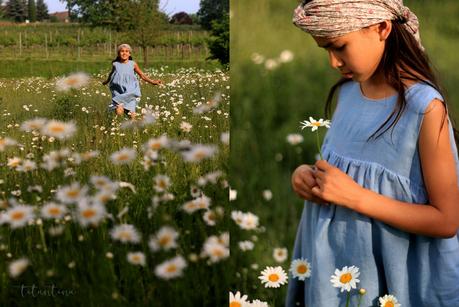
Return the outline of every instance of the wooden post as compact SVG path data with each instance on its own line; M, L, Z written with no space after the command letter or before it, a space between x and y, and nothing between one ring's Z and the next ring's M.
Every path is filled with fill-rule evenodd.
M48 42L47 33L45 33L45 47L46 59L50 58L49 57L48 50Z
M80 29L79 27L77 34L77 43L78 47L77 51L78 49L77 59L80 60L81 53L80 48Z

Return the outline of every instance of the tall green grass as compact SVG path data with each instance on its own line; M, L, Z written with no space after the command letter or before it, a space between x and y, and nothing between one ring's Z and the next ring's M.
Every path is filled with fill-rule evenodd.
M249 239L252 234L235 228L232 234L232 254L240 254L240 269L236 275L230 290L248 294L250 299L267 300L271 306L282 306L286 291L286 286L276 289L264 289L257 278L264 267L277 265L272 256L273 247L287 247L291 253L303 202L292 191L290 181L292 171L301 164L314 164L316 154L315 135L300 131L299 122L310 117L324 117L324 105L330 87L339 79L339 75L329 66L327 54L317 46L310 36L292 25L292 14L297 2L275 0L231 1L231 70L232 82L230 184L238 192L233 206L243 211L250 211L258 215L264 232L258 233L254 251L242 253L236 242ZM455 1L413 1L403 1L420 19L422 41L446 91L452 118L459 122L459 91L457 86L459 79L457 51L459 47L458 35L459 31L455 16L459 14L459 3ZM290 50L296 55L292 62L283 64L272 70L253 63L251 57L255 52L269 58L277 58L283 50ZM305 138L303 143L294 146L285 142L288 133L301 133ZM261 192L269 188L274 195L271 201L264 200ZM288 260L280 265L286 270L290 267ZM253 263L259 264L257 269L252 268Z

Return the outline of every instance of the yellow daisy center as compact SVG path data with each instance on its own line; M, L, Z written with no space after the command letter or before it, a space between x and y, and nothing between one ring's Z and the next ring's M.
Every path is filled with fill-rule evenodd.
M270 274L268 277L269 281L273 282L277 282L279 279L279 275L277 274Z
M230 307L241 307L242 305L238 302L233 301L231 302L230 303Z
M222 257L223 255L223 251L219 249L214 249L212 252L213 255L217 257Z
M168 265L168 266L166 270L168 273L172 273L177 271L177 268L175 264L172 264Z
M167 186L166 182L164 180L160 180L158 183L158 186L162 188L166 188Z
M171 238L169 236L166 236L162 237L159 241L159 245L164 246L168 244L170 242Z
M93 209L89 209L82 212L83 217L88 219L93 217L97 214L96 213Z
M124 231L120 233L119 236L121 238L126 240L130 240L132 237L130 232L128 232Z
M159 143L152 143L151 145L150 143L150 148L154 150L160 149L161 148L161 144Z
M70 78L68 79L64 82L68 85L74 85L78 83L78 80L74 78Z
M25 214L24 212L14 212L13 214L12 212L11 219L15 220L19 220L24 219L22 218L26 215Z
M50 130L55 133L59 133L64 131L65 130L63 125L54 125L50 127Z
M77 190L70 190L67 192L67 196L71 198L75 198L79 195L79 191Z
M55 216L60 214L61 212L61 210L60 209L56 207L51 207L53 208L49 208L48 213L51 215Z
M195 153L195 158L199 160L200 160L206 157L206 153L203 151L199 151Z
M384 307L394 307L394 303L391 301L389 301L385 303Z
M352 275L350 273L347 273L343 274L340 278L340 282L344 284L349 283L352 279Z
M125 161L129 159L129 156L126 154L120 154L117 158L118 161Z
M140 262L141 258L139 255L133 255L131 258L132 261L135 262Z
M313 126L320 127L321 125L321 123L319 122L315 122L310 124Z
M297 272L300 274L305 274L308 270L306 265L304 264L300 264L297 268Z

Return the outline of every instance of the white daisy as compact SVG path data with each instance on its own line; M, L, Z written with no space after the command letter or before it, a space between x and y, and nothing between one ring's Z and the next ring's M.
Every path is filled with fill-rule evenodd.
M123 243L139 243L141 238L140 234L133 225L129 224L122 224L114 227L110 232L112 239L119 241Z
M240 224L239 225L241 229L250 230L256 229L258 227L259 221L259 217L254 214L250 212L247 212L242 216L242 220Z
M32 221L34 217L33 208L32 206L24 205L15 205L10 208L4 213L4 218L6 222L8 222L13 229L23 227L30 221Z
M230 134L229 132L225 132L220 135L220 140L223 144L228 145L229 145L230 141Z
M288 278L287 275L283 269L279 266L275 267L267 267L262 271L260 276L258 277L267 289L268 288L277 288L286 283Z
M105 190L112 191L115 192L117 188L119 186L112 181L106 176L102 176L92 175L90 178L90 182L99 190Z
M300 122L302 131L305 128L310 127L312 128L311 131L315 131L320 127L326 126L324 127L329 128L330 128L330 126L331 122L328 120L319 119L318 121L314 119L311 117L309 117L309 121L306 120L302 122Z
M294 55L292 51L288 50L283 50L279 56L279 62L283 63L287 63L292 61L294 59Z
M67 212L67 208L64 206L51 202L44 205L41 209L41 216L46 219L61 219Z
M21 258L11 262L8 267L9 275L14 278L18 277L20 275L26 270L29 265L29 260L26 258Z
M311 276L311 266L309 262L305 259L301 258L299 258L292 261L289 271L292 273L293 277L303 281Z
M22 163L22 159L18 157L14 157L12 158L8 158L7 166L13 169L17 169Z
M77 211L77 217L80 224L84 227L89 226L87 225L97 226L102 219L106 216L106 211L104 206L98 203L90 204L88 200L84 199L78 202Z
M351 266L349 267L345 266L342 270L338 270L338 269L335 270L335 274L331 276L331 280L330 280L334 287L341 288L341 292L344 292L345 290L349 292L352 290L350 289L355 289L357 284L360 280L356 278L360 276L359 268L355 266Z
M229 248L225 245L218 242L216 242L212 240L207 240L204 244L203 249L203 253L209 257L211 262L215 263L227 258L230 256L230 252Z
M208 226L215 226L216 224L217 219L217 215L215 211L211 210L206 210L203 215L203 219Z
M229 292L229 307L243 307L248 305L248 301L247 300L248 296L246 295L241 296L241 294L238 290L235 295L231 292Z
M184 121L182 121L180 125L180 129L184 132L185 132L189 133L191 130L193 126L189 123Z
M246 240L247 241L242 241L238 242L239 247L242 251L246 251L253 250L254 246L254 243L252 241Z
M47 119L43 118L33 118L35 119L28 120L23 122L20 127L21 130L28 132L41 130L43 128L47 121Z
M65 139L71 137L77 131L76 126L73 122L68 122L68 123L56 120L49 120L41 129L41 133L47 136L52 137L59 139Z
M179 277L183 275L183 270L186 268L187 264L185 260L182 256L177 256L173 258L162 263L155 268L155 275L159 277L159 278L166 279L166 280L175 278Z
M158 138L153 138L149 139L147 143L144 144L144 149L147 150L159 151L159 150L164 148L168 148L170 144L170 142L167 136L165 135L163 135Z
M56 89L59 91L63 91L65 92L70 90L71 89L79 89L85 86L89 83L90 78L88 74L81 72L77 72L79 73L74 73L62 78L58 79L56 82Z
M379 298L380 307L401 307L401 304L398 302L397 298L393 295L384 295L384 296Z
M263 198L267 201L270 201L272 199L273 195L271 190L264 190L262 193Z
M8 137L2 138L1 136L0 139L0 152L4 151L6 148L7 147L16 145L17 143L16 141Z
M296 145L302 143L304 140L303 136L300 134L288 134L286 138L287 142L292 145Z
M170 187L171 183L171 182L170 178L166 175L158 174L160 175L157 175L153 178L154 182L154 189L158 192L164 192Z
M133 161L136 157L137 153L135 149L131 148L122 148L122 149L118 151L111 154L110 158L113 164L117 165L126 164L127 164Z
M186 162L199 162L207 158L211 158L217 151L217 147L214 145L208 145L196 144L188 151L186 151L182 153L183 157Z
M86 186L81 187L79 182L74 182L70 185L61 187L57 190L56 195L57 200L65 204L70 204L75 203L81 200L86 197L88 189Z
M252 307L269 307L268 303L266 302L261 301L257 299L251 302L249 306Z
M17 167L16 170L20 172L29 172L34 170L37 169L37 163L31 160L27 159L23 161L22 164Z
M152 251L157 251L160 249L169 250L175 248L178 246L176 241L179 235L177 231L173 228L168 226L163 226L155 235L151 236L151 237L148 244L149 246Z
M288 253L287 248L274 248L273 253L273 258L274 258L276 262L280 263L284 262L287 258L288 257Z
M145 258L145 254L141 252L128 252L127 257L128 262L134 265L136 265L145 266L146 262Z

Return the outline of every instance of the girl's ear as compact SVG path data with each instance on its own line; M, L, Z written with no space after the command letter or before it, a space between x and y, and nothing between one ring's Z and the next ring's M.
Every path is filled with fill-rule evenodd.
M392 23L390 20L386 20L378 24L377 30L380 37L380 40L383 41L387 39L388 38L392 28Z

